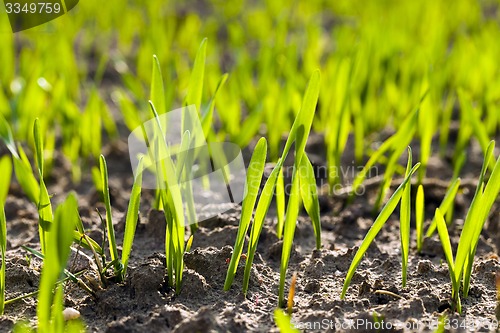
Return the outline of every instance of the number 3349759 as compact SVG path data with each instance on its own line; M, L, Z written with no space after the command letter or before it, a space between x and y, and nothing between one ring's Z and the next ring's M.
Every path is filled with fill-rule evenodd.
M16 14L24 13L25 14L50 14L54 13L57 14L61 12L61 5L58 3L48 3L42 2L34 3L36 2L28 3L12 3L6 2L5 4L6 8L6 12L9 14L13 13Z

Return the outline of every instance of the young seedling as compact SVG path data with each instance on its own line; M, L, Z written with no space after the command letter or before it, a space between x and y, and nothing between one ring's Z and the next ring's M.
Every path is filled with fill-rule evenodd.
M425 201L424 188L421 183L418 187L417 191L415 207L416 223L417 245L417 252L420 253L422 249L423 239L423 225L425 218Z
M396 190L383 208L366 235L354 257L346 276L341 295L342 300L345 296L353 275L357 267L361 261L364 255L380 230L391 215L404 195L408 195L406 191L409 186L412 176L419 167L421 165L418 163L410 169L411 165L411 149L408 149L409 156L406 174L405 178L401 184ZM400 229L403 229L401 233L402 253L402 264L403 286L406 281L406 269L408 256L409 241L407 235L409 228L408 226L400 226ZM404 205L402 203L401 210L402 214L408 214L409 204L407 201ZM409 200L407 196L405 200ZM408 224L408 221L403 222ZM403 236L403 230L405 234Z
M0 159L0 172L2 175L0 182L0 254L1 258L0 267L0 316L3 315L5 303L5 287L6 255L7 237L6 220L4 208L5 203L10 184L12 171L12 166L9 157L5 157Z
M488 217L490 211L500 191L500 156L494 165L493 170L487 183L485 184L485 175L489 164L493 157L495 142L491 141L486 150L477 188L466 217L460 237L455 259L454 261L445 220L440 209L437 209L435 217L438 231L448 264L450 272L450 277L452 281L452 307L461 314L460 287L462 287L463 297L467 298L470 285L470 281L475 254L483 226Z
M73 240L73 231L76 226L78 218L77 213L77 201L74 194L70 194L64 203L59 206L56 210L53 225L51 229L47 234L47 245L41 277L38 298L37 314L38 320L38 332L42 333L53 332L61 332L64 328L64 320L62 316L63 293L63 289L61 285L57 286L57 282L63 273L70 251L70 246ZM55 295L53 292L55 287Z
M284 222L284 236L280 275L280 288L279 292L280 306L284 306L284 292L285 278L292 245L296 221L300 210L300 203L303 201L307 202L307 211L310 215L313 222L317 242L316 247L320 248L319 205L316 189L316 184L312 167L305 153L305 146L311 128L319 93L320 75L319 71L315 71L311 77L301 108L293 124L282 155L265 184L255 210L255 215L251 230L243 283L243 293L246 294L248 289L251 268L257 247L258 242L265 218L275 191L279 176L282 171L283 162L286 158L294 142L295 144L295 163L292 178L292 188ZM241 254L233 255L226 279L225 290L230 288ZM240 238L244 237L248 225L247 218L240 220ZM248 200L250 215L254 208ZM278 211L278 215L283 217L283 212ZM301 168L305 174L300 177ZM277 196L284 196L283 191ZM263 167L259 172L263 172Z

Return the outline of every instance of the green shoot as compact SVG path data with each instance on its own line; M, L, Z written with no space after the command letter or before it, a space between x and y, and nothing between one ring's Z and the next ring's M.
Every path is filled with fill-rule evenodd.
M410 228L411 206L411 180L405 185L401 199L400 214L400 232L401 242L402 264L402 286L405 287L406 283L409 248L410 238ZM412 164L412 152L410 147L408 147L408 161L405 176L407 179L410 175Z
M123 268L121 273L123 281L126 274L129 259L132 248L133 241L138 220L142 183L143 162L143 158L141 158L138 165L137 170L136 176L134 180L126 217L126 222L123 242L121 262L123 263Z
M436 208L435 216L438 232L449 269L450 277L452 284L452 293L453 309L457 309L460 314L461 311L461 304L459 294L460 287L460 283L456 276L456 272L450 240L445 220L439 208Z
M291 321L291 317L285 313L282 309L278 308L274 310L274 320L278 328L281 333L296 333L300 332L299 330L294 327Z
M110 203L109 184L107 166L105 158L103 155L100 155L100 162L101 180L103 191L103 195L106 211L106 222L107 236L110 249L110 253L112 262L114 262L114 272L116 276L120 276L123 266L119 259L112 218L111 201Z
M4 207L10 184L12 171L12 165L9 157L6 156L0 159L0 171L3 176L0 181L0 254L1 258L0 267L0 316L4 314L5 300L5 285L6 257L7 237L6 218L5 214Z
M449 187L442 202L439 207L440 211L444 214L446 214L449 210L453 208L453 204L457 193L461 182L461 178L457 178ZM434 218L429 227L426 234L426 237L431 237L433 234L436 228L436 222L435 218Z
M251 221L252 215L259 191L260 187L260 183L263 175L267 153L267 142L265 138L261 138L258 142L254 150L248 169L247 178L245 186L245 196L242 205L242 209L238 232L235 243L225 282L224 289L227 290L231 287L243 249L245 237L246 235Z
M419 254L422 250L423 238L423 225L425 218L425 202L424 189L421 183L418 187L417 191L415 207L416 223L417 245L417 250Z
M42 251L45 255L47 233L53 221L52 204L51 206L50 198L44 180L44 147L38 118L35 120L33 134L34 134L35 148L35 155L37 163L39 175L39 186L40 190L39 192L40 196L38 201L39 223L39 228L40 242Z
M407 185L410 181L413 174L419 168L420 164L418 162L407 174L404 180L396 190L383 208L366 235L363 241L355 255L346 276L341 295L341 300L345 297L348 287L356 269L371 244L382 227L392 214L402 197Z
M70 194L64 203L57 207L52 229L47 235L47 247L41 277L39 290L37 311L38 323L38 332L42 333L54 331L52 325L62 322L62 310L58 311L62 306L62 286L57 287L55 295L53 294L53 290L56 286L57 282L64 270L70 251L70 246L73 240L72 235L78 219L77 212L77 201L74 194Z

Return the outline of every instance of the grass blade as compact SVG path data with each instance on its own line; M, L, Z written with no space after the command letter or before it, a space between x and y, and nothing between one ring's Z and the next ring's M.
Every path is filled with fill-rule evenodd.
M294 235L301 202L300 189L300 184L298 175L294 175L292 182L292 186L287 207L285 221L283 241L282 254L280 268L279 302L280 307L285 306L284 291L286 276Z
M248 169L244 200L242 205L242 209L239 227L231 259L226 276L224 288L225 290L229 290L232 284L242 252L246 235L250 224L258 193L260 189L260 185L264 170L265 162L267 154L267 142L265 138L261 138L258 142L254 150Z
M283 168L280 169L277 180L276 187L276 203L277 223L276 230L278 239L282 238L284 224L285 216L285 190L284 181Z
M421 164L417 163L411 170L408 177L406 177L401 185L396 190L383 208L368 232L354 257L347 274L343 287L341 295L341 299L344 298L352 278L356 269L370 245L382 227L389 218L395 209L401 198L406 184L410 181L411 177Z
M122 250L122 255L121 260L123 264L123 268L121 276L123 281L126 274L129 259L132 248L134 237L139 215L140 200L141 196L142 182L143 162L143 158L140 158L138 165L135 179L133 185L127 212L123 243Z
M8 193L11 181L12 171L12 163L9 156L5 156L1 158L0 159L0 174L1 172L2 176L0 179L0 204L1 204L5 203Z
M160 63L156 55L153 55L153 61L152 78L150 95L150 99L154 104L160 114L166 113L166 107L164 86Z
M47 252L45 256L41 277L39 290L37 311L38 323L38 332L42 333L51 332L51 322L53 310L52 309L53 305L63 301L61 300L57 301L54 296L53 291L65 267L70 251L70 246L72 242L73 231L77 224L78 217L76 213L77 211L77 201L74 194L70 194L64 203L59 206L56 210L53 227L50 233L48 233Z
M186 98L185 105L195 105L198 113L201 113L201 104L203 88L204 77L206 56L207 38L204 38L201 43L197 52L194 63L192 72L190 77L189 84L188 92Z
M258 202L250 235L247 254L243 284L243 293L246 295L248 288L251 270L251 268L256 251L258 242L267 213L273 197L278 176L282 169L282 160L280 159L267 180L265 184Z
M457 178L450 186L447 191L443 200L439 207L439 208L442 213L442 214L446 214L452 207L457 193L461 182L461 178ZM433 234L436 228L436 218L434 217L427 231L426 236L427 237L431 237Z
M416 201L415 206L416 222L417 244L417 250L419 254L422 250L423 238L423 225L425 218L425 200L424 189L422 184L420 184L417 190Z
M406 284L407 274L407 270L409 249L410 235L410 228L411 206L411 180L404 186L403 193L401 198L400 217L400 230L402 258L402 285L404 288ZM408 161L405 176L405 178L409 178L412 165L412 151L410 147L408 147Z
M304 154L300 163L300 168L298 173L300 182L300 192L303 204L312 222L316 240L316 249L321 249L321 233L320 210L318 197L316 180L312 164L306 154Z
M5 287L6 253L7 237L6 220L4 208L4 203L0 200L0 253L1 257L0 268L0 316L4 314L5 298Z
M103 191L103 197L105 205L106 211L106 221L108 242L110 247L111 260L116 262L114 266L116 275L120 274L122 269L122 265L119 261L118 253L115 236L113 223L112 218L112 214L110 198L109 187L108 173L107 164L104 156L100 155L99 163L100 162L101 179Z

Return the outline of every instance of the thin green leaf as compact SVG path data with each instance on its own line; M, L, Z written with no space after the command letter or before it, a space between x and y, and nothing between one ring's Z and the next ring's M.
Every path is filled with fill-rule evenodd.
M309 159L305 153L300 161L300 168L298 173L300 181L300 193L303 204L312 222L314 231L316 238L316 247L319 251L321 247L321 233L320 210L317 189L316 180L313 167Z
M453 205L457 193L461 182L461 178L457 178L450 186L447 191L443 200L439 207L440 211L444 214L446 214ZM435 217L434 217L427 231L426 236L427 237L431 237L433 234L436 228L436 221Z
M355 255L348 271L343 287L341 295L341 299L344 298L352 278L356 269L370 245L382 227L392 214L399 202L403 193L403 191L406 185L410 180L415 171L419 168L420 164L418 162L411 170L408 177L404 179L403 183L399 186L383 208L363 240L363 241Z
M404 288L406 284L407 274L407 270L409 249L410 237L410 228L411 206L411 180L405 185L401 199L400 214L400 228L402 263L402 285ZM408 147L408 161L405 176L405 178L409 177L410 175L412 164L412 151L410 147Z
M246 185L245 186L245 194L243 202L239 227L231 259L226 276L224 288L225 290L229 290L232 284L243 249L245 237L247 233L250 223L258 194L260 189L260 185L264 170L267 153L267 142L265 138L261 138L258 142L255 148L248 168Z
M417 251L420 253L422 249L423 239L423 225L425 218L425 200L424 189L422 184L420 184L417 190L415 207L416 221L417 244Z
M203 88L204 77L206 56L207 38L204 38L197 52L189 82L189 86L187 95L185 105L195 105L198 113L201 113L201 104Z
M142 182L143 162L143 158L140 158L137 169L136 174L133 185L127 212L124 236L122 250L122 259L123 266L122 275L122 279L125 277L129 259L132 248L134 237L139 216L140 199L141 195Z

